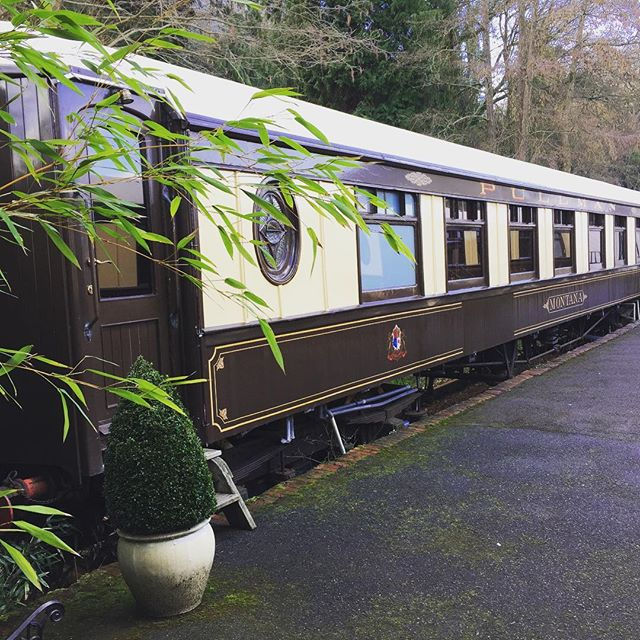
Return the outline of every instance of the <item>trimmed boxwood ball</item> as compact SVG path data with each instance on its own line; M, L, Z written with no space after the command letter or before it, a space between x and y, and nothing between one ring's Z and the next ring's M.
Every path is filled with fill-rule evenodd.
M117 527L130 534L159 534L187 530L211 516L215 509L215 494L210 473L205 462L202 448L191 420L158 401L150 400L150 409L128 400L121 400L113 419L105 459L104 487L107 513ZM144 379L159 387L165 378L140 356L131 369L129 376ZM172 398L184 411L182 404L174 391Z

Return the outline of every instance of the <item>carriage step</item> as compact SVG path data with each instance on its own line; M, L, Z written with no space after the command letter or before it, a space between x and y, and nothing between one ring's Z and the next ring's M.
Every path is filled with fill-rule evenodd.
M239 496L235 494L220 493L216 493L216 506L217 510L221 510L233 503L238 502Z
M241 529L252 530L256 528L255 522L234 482L232 473L225 461L221 456L221 451L213 449L203 449L204 456L211 474L216 494L216 511L222 511L226 517L230 526Z

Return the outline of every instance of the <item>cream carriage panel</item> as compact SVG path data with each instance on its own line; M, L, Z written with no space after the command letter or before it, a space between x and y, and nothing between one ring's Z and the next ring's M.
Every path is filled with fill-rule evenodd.
M589 236L589 217L587 212L579 211L575 211L575 235L576 273L587 273L589 270Z

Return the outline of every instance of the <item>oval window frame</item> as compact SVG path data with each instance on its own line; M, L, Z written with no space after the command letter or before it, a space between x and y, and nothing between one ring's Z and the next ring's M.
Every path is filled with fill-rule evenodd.
M278 209L288 217L294 226L286 228L286 232L292 234L295 239L292 254L288 256L285 264L280 269L275 269L266 259L263 252L259 246L255 247L257 259L263 276L272 284L279 286L290 282L297 273L300 261L301 247L299 216L294 201L293 208L287 204L281 191L276 183L265 183L259 190L257 195L264 200L266 196L274 196L278 203ZM253 238L257 241L263 241L260 235L260 222L253 221ZM254 214L260 210L260 206L255 202L253 210Z

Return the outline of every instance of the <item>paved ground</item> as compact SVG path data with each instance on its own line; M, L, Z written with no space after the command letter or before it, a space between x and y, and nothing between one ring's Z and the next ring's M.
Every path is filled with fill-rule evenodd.
M259 528L251 533L217 529L218 551L206 600L198 611L170 621L141 621L115 569L86 577L73 591L62 595L69 609L65 623L51 628L47 638L87 640L236 640L392 640L404 639L625 640L640 637L640 468L639 383L640 329L631 332L450 420L303 488L257 513Z

